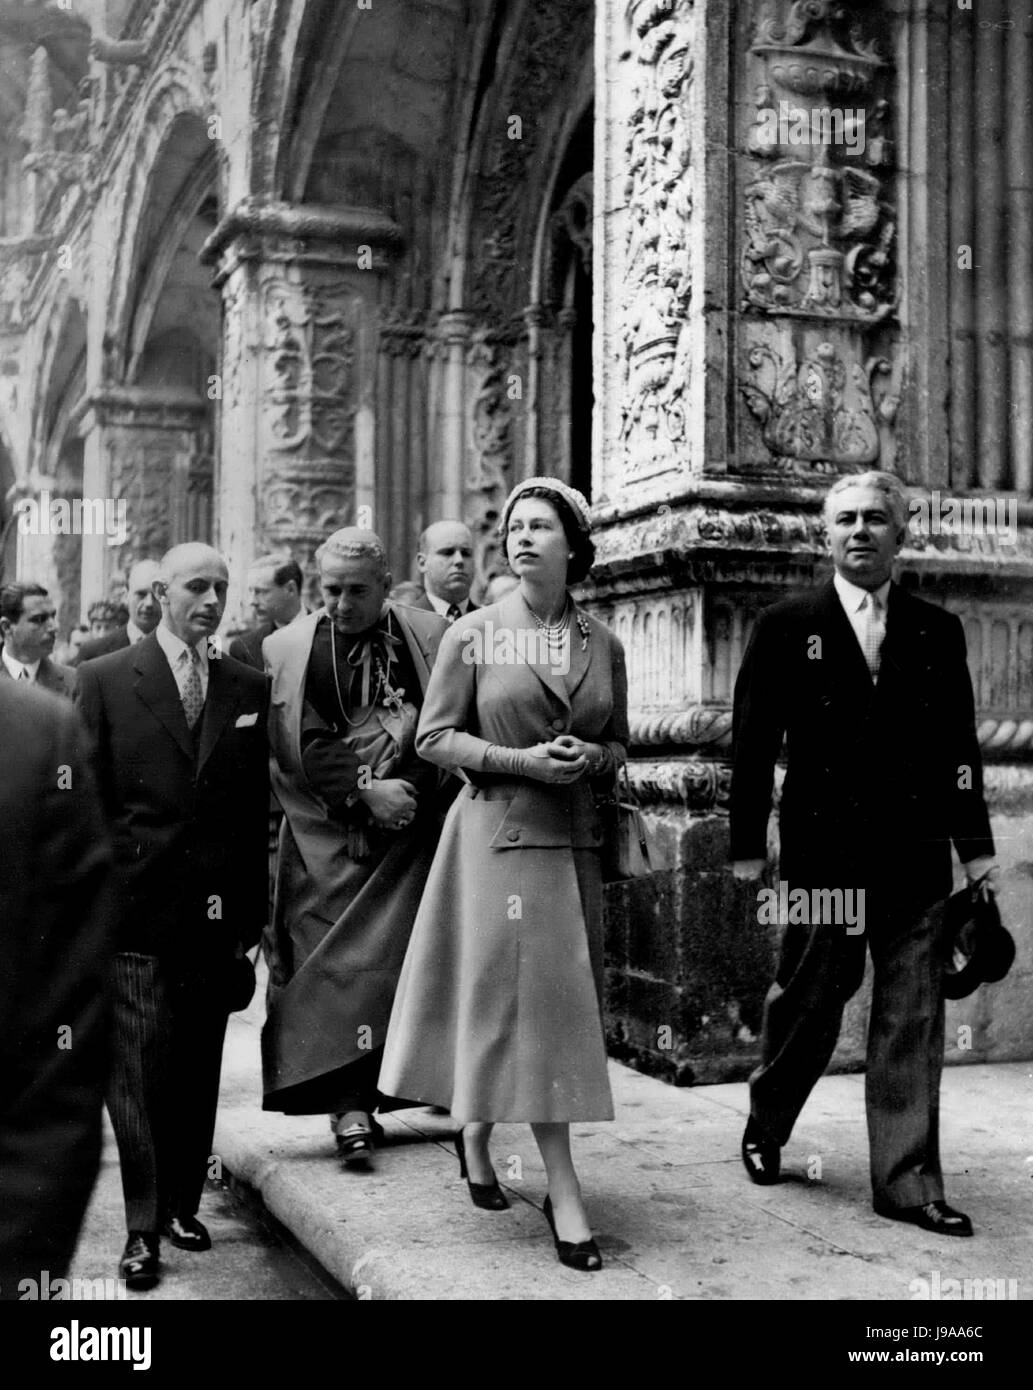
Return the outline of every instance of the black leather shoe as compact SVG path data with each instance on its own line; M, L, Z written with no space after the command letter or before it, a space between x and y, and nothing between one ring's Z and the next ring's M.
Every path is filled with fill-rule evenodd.
M163 1227L162 1234L166 1236L175 1247L188 1251L200 1252L209 1250L212 1246L208 1229L194 1216L189 1216L170 1216Z
M159 1239L157 1234L138 1231L130 1231L118 1268L118 1275L125 1283L127 1288L134 1291L143 1291L153 1288L160 1280Z
M766 1135L752 1116L748 1120L742 1141L741 1150L743 1163L752 1182L759 1185L772 1185L779 1181L781 1146Z
M875 1205L874 1210L883 1217L916 1225L923 1229L939 1235L958 1237L971 1237L973 1233L972 1223L968 1216L952 1208L941 1198L925 1204L909 1207L891 1207Z
M376 1144L384 1139L384 1130L371 1115L366 1114L363 1121L357 1121L345 1129L335 1130L335 1138L338 1155L347 1169L357 1171L372 1171Z

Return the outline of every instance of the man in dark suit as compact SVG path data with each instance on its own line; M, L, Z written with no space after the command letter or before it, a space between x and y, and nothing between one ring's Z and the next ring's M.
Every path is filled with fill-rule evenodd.
M262 647L264 640L276 630L292 622L305 611L302 600L303 576L299 564L287 553L266 555L254 561L248 572L248 586L249 600L258 623L256 627L233 638L229 646L230 655L260 671L264 669Z
M81 751L82 729L71 704L29 684L0 681L0 819L3 842L0 882L0 940L4 962L0 974L0 1298L38 1297L45 1270L52 1279L65 1277L99 1165L103 1095L107 1075L106 978L112 943L109 885L111 851L98 795ZM22 1280L33 1280L34 1294L18 1287Z
M196 1217L209 1160L229 999L242 951L256 943L266 920L267 680L223 653L215 635L225 607L228 577L222 557L205 544L175 546L163 559L156 587L163 615L155 632L133 647L87 663L80 670L79 702L95 746L101 789L114 826L119 918L114 986L115 1063L108 1102L119 1147L129 1237L119 1271L131 1289L151 1287L158 1279L159 1232L183 1250L207 1250L211 1239Z
M130 615L128 623L100 636L83 642L72 665L77 666L84 662L134 645L155 630L161 617L161 607L153 591L153 585L159 574L159 563L154 560L142 560L133 565L128 578L128 600Z
M36 582L6 584L0 590L0 640L4 644L0 656L0 677L33 684L57 694L72 697L75 691L76 673L72 668L53 661L51 657L56 638L56 611L46 589Z
M479 606L470 602L469 595L474 576L474 552L472 535L468 527L459 521L441 520L427 527L420 536L417 557L417 567L423 579L423 597L414 598L409 606L437 613L450 623Z
M946 1235L971 1236L971 1221L945 1203L938 1147L938 1106L943 1047L944 904L952 888L952 841L971 882L991 874L994 848L982 790L982 773L963 630L956 616L911 596L891 581L892 563L906 535L907 499L897 478L875 471L836 482L826 498L826 520L836 576L821 588L766 609L759 617L736 684L730 848L736 877L758 881L764 868L774 766L785 735L786 771L780 811L780 875L784 901L792 900L777 975L765 1002L761 1062L750 1079L751 1111L741 1150L752 1181L777 1182L782 1145L835 1047L845 1003L861 984L867 943L873 957L874 981L867 1054L866 1099L874 1205L879 1214Z

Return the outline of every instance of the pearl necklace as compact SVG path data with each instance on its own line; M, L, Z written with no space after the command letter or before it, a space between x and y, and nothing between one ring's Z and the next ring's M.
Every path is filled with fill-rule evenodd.
M561 619L553 624L546 624L531 607L527 605L538 630L544 634L546 643L550 650L559 652L567 640L567 635L570 624L571 611L573 607L568 596ZM586 649L590 631L587 620L579 613L576 620L582 638L581 645L582 652Z

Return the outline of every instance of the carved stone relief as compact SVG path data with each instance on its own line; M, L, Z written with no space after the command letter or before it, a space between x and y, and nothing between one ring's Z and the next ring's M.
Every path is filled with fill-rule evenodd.
M890 130L889 62L880 46L879 15L839 0L767 0L752 27L743 80L756 97L744 126L740 167L740 274L743 287L739 384L746 410L761 426L742 430L737 468L835 472L895 466L894 421L903 384L896 315L900 292L895 253L897 215ZM821 322L821 331L794 338L787 326L793 321ZM787 330L773 335L750 326L758 320L781 320Z
M354 491L354 425L357 407L353 381L356 346L353 293L346 282L308 280L288 266L273 271L262 285L263 361L264 378L259 425L264 460L262 508L266 542L309 553L332 530L345 523Z
M831 342L822 341L799 362L794 355L784 356L764 343L754 342L748 349L740 374L740 388L751 414L761 423L763 440L776 466L783 469L847 472L877 466L892 467L893 449L892 427L899 402L899 384L891 362L877 356L862 362L848 359Z
M626 125L624 198L629 210L624 251L624 273L617 313L622 372L621 437L627 453L626 483L675 467L674 453L685 438L685 398L689 380L689 313L692 300L692 278L687 228L692 215L692 144L688 106L693 75L691 48L693 7L690 0L632 0L628 12L635 36L633 106Z

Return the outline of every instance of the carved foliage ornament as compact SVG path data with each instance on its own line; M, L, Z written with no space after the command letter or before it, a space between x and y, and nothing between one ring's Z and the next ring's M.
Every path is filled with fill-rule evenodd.
M894 256L896 217L888 171L892 160L888 101L879 95L878 84L887 66L874 41L865 40L849 5L818 0L796 0L783 22L774 4L760 18L749 56L756 91L755 116L745 136L753 170L743 189L743 245L740 266L747 306L782 313L874 324L894 312L899 294Z
M690 50L692 7L690 0L634 0L627 13L636 37L632 109L626 123L624 196L628 211L623 280L618 312L624 376L621 433L627 452L626 481L675 467L676 448L685 438L685 397L689 376L688 315L693 291L688 234L692 211L689 99L694 70Z
M342 286L314 286L277 276L263 287L263 321L265 329L266 389L263 395L264 422L274 451L304 457L351 454L355 406L352 396L352 369L354 362L354 330L346 320Z
M466 355L470 393L467 419L470 468L465 482L472 516L471 525L475 541L475 582L485 583L495 571L498 546L495 530L504 500L510 488L511 458L511 411L506 386L509 358L508 350L482 328L474 333Z
M830 342L822 342L799 363L795 356L785 357L763 344L750 346L740 386L750 412L761 423L763 439L778 468L826 471L860 471L877 463L889 468L892 457L892 427L899 399L899 389L890 362L880 357L847 364L839 351Z

